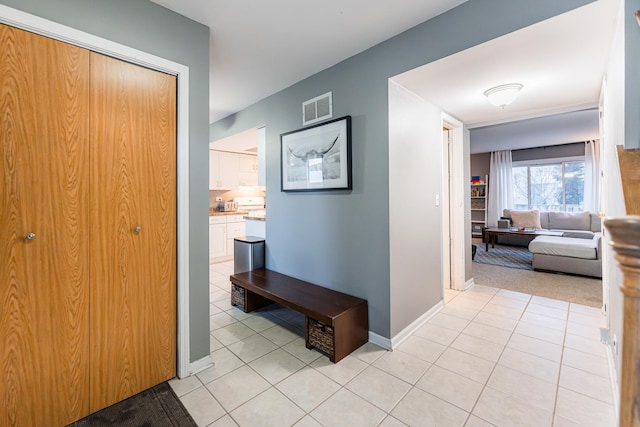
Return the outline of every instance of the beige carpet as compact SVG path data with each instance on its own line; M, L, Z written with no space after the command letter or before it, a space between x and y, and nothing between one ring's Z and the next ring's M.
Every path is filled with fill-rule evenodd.
M473 262L473 275L475 284L490 286L549 298L556 299L598 308L602 306L602 281L598 279L585 277L541 272L483 264Z

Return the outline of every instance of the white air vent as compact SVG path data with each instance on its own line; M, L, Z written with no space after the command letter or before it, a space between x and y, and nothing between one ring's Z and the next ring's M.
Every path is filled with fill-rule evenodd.
M332 91L304 102L302 105L303 113L303 125L306 125L332 118Z

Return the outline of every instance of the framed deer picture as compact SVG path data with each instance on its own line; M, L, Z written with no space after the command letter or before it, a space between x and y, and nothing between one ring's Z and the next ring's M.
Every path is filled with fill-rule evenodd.
M281 191L307 191L352 190L351 155L351 115L301 129L281 134Z

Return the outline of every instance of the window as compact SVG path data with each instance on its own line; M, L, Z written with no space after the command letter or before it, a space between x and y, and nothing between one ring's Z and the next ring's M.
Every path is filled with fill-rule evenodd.
M584 210L584 161L556 161L556 162L529 164L522 163L514 164L512 169L514 205L514 209L536 209L542 211L557 211L572 212Z

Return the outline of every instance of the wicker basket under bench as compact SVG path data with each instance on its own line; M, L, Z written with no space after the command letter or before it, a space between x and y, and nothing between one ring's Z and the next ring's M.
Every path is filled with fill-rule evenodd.
M313 284L266 269L260 269L231 275L232 284L231 303L247 312L274 302L305 314L305 339L307 348L315 349L328 356L331 362L337 362L368 341L368 308L366 300Z

